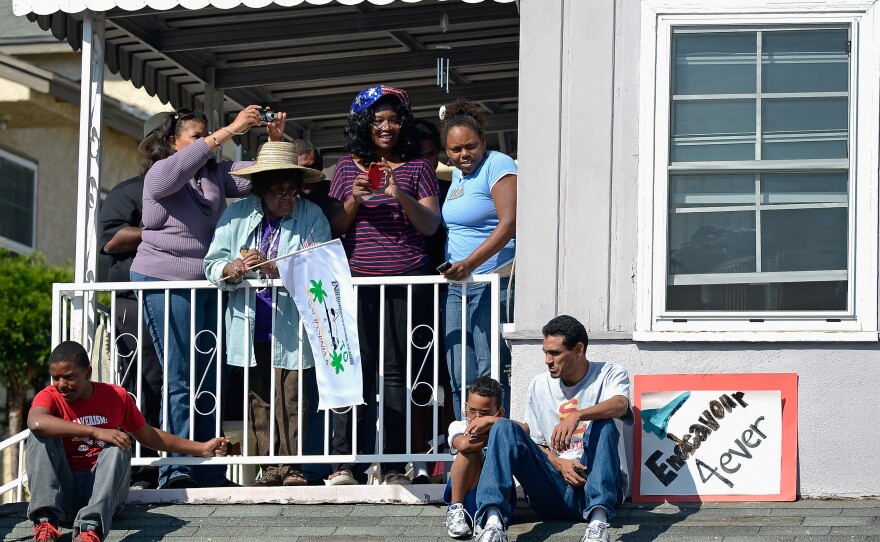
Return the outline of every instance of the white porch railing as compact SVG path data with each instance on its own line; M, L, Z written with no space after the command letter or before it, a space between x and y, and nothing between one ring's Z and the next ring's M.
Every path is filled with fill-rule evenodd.
M355 296L363 286L378 286L381 311L376 316L380 323L379 337L384 337L386 321L384 313L386 287L403 286L407 291L406 329L409 345L406 354L406 372L405 453L385 453L385 356L384 341L380 341L377 391L375 397L364 397L365 402L376 404L375 454L332 455L331 450L331 413L326 411L315 414L323 423L321 446L307 440L310 436L304 424L304 379L299 379L296 455L274 455L276 437L275 424L269 423L269 456L254 456L250 451L248 400L250 386L248 370L242 370L242 420L222 420L216 415L215 436L223 430L240 435L241 454L220 458L165 457L143 457L139 443L134 450L133 465L184 465L207 464L235 466L270 464L362 463L451 461L453 457L434 446L427 452L413 452L413 407L430 408L430 422L427 433L428 442L443 443L445 430L442 414L444 400L439 375L445 368L445 353L436 347L441 330L441 288L448 282L440 276L407 276L401 277L353 278ZM86 336L90 322L103 322L109 337L110 369L92 359L93 379L118 384L123 381L122 366L134 372L135 385L132 396L141 408L144 385L141 368L143 347L152 343L151 338L140 333L133 337L137 346L126 360L120 347L123 336L116 328L117 304L115 293L128 290L165 292L165 321L158 324L168 329L169 290L188 290L193 301L198 290L216 291L218 307L223 307L225 294L207 281L55 284L53 291L52 347L65 340L75 340L82 343L90 353L95 336L73 337L74 330ZM204 389L203 375L195 373L194 355L208 355L217 369L224 361L224 345L231 341L252 341L252 337L230 337L223 330L224 313L220 308L216 321L207 325L208 329L194 330L190 337L190 382L191 398L210 393L213 398L213 411L200 413L191 400L190 419L219 410L230 390L222 390L219 370L212 391ZM468 285L489 283L492 301L491 353L491 375L499 380L499 278L497 274L476 275L467 284L448 283L451 288L464 287L462 303L462 361L466 345L465 334L468 328L466 306ZM431 290L431 317L428 323L414 323L412 311L413 288L420 285ZM15 490L16 500L21 500L24 463L20 460L18 478L0 487L0 495ZM24 431L0 443L0 450L15 445L20 446L21 457L28 432ZM280 280L271 281L249 280L243 288L271 288L282 288ZM94 315L87 312L95 303L82 302L82 298L103 300L102 292L109 294L109 309L98 304ZM276 377L273 369L269 375L271 387L270 419L274 419ZM351 450L359 451L357 417L352 415ZM196 350L196 336L206 336L214 343L209 349ZM137 308L138 330L143 330L143 296L138 295ZM427 403L414 404L413 391L426 389ZM168 365L163 363L163 400L167 403ZM426 327L419 335L428 338L428 343L416 344L413 331ZM300 348L307 339L300 323L299 336ZM166 360L167 352L157 352L160 360ZM464 401L466 391L463 386L458 392ZM416 443L418 448L428 449L426 443ZM168 423L166 408L162 428ZM195 423L190 423L190 437L195 429ZM278 333L293 332L279 329Z

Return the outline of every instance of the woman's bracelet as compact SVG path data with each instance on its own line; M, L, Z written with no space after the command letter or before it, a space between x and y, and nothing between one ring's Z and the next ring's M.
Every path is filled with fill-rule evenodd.
M231 135L236 136L240 136L245 134L246 132L247 131L239 133L238 132L234 132L225 127L220 128L225 131Z
M217 147L217 152L223 151L222 150L222 146L219 141L214 134L210 134L211 139L213 140Z

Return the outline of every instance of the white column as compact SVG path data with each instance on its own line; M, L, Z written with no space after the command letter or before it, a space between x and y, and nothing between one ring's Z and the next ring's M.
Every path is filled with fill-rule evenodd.
M531 0L520 4L519 104L519 139L518 160L520 164L518 178L516 289L515 326L518 333L537 333L548 320L558 314L559 301L560 221L560 188L564 171L560 154L564 93L563 82L563 16L565 0Z
M99 196L102 134L102 115L105 19L103 13L90 12L84 11L82 49L80 119L77 202L77 223L75 273L75 282L95 282L97 257L99 250L97 243L97 217ZM73 308L71 337L90 349L94 326L94 295L76 296Z
M213 132L219 129L225 125L224 118L224 108L223 110L225 96L223 91L215 88L215 68L209 67L207 70L207 83L205 87L205 100L204 111L208 118L208 130ZM218 160L222 159L221 153L218 153Z

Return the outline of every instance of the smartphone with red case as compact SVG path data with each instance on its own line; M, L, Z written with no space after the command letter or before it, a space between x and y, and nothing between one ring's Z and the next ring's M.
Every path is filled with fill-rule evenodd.
M367 176L370 182L372 190L376 192L380 191L382 184L384 176L384 172L380 163L374 162L369 165Z

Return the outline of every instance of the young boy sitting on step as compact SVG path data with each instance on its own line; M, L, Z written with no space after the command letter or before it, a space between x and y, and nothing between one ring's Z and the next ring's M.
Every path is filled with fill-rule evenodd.
M448 442L452 454L456 456L450 471L450 475L444 495L444 500L448 505L446 516L447 533L451 538L464 539L471 538L473 519L477 511L476 498L476 490L482 468L489 431L494 421L504 416L502 387L499 382L487 376L476 378L468 389L468 395L463 411L464 419L452 422L448 429ZM511 502L515 502L515 493L511 493Z

